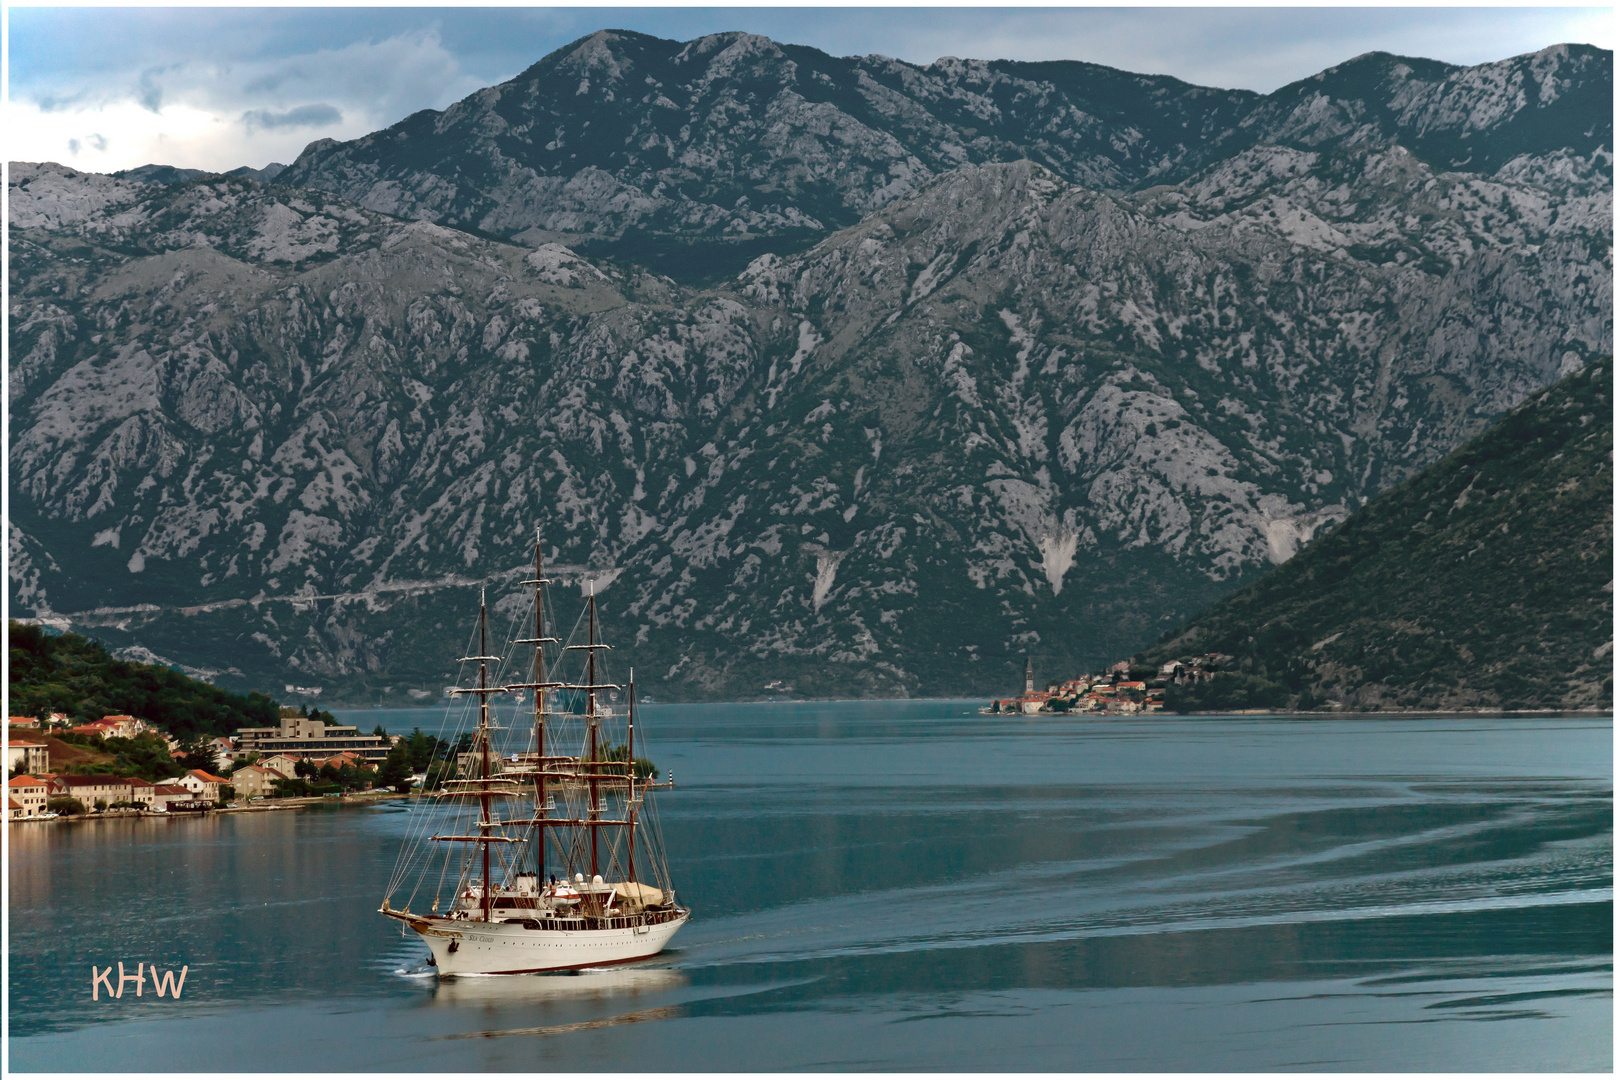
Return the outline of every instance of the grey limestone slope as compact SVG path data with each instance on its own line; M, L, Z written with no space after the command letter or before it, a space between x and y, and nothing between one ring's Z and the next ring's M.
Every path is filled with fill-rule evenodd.
M1427 464L1559 374L1612 351L1612 186L1605 152L1517 155L1491 176L1438 170L1401 146L1256 147L1240 150L1176 184L1112 194L1074 185L1031 161L960 167L798 255L763 255L722 286L695 290L649 272L591 260L559 244L522 247L387 215L326 193L221 177L170 186L131 183L48 165L13 167L11 583L16 608L251 685L317 684L348 700L406 701L446 678L474 586L488 581L509 614L537 524L568 587L594 579L612 633L654 697L982 692L1009 685L1030 653L1047 669L1074 670L1127 654L1292 551L1370 496Z

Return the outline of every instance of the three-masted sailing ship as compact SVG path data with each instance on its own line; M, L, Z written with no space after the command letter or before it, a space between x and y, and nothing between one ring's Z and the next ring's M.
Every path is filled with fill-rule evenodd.
M488 609L480 596L476 654L461 658L463 665L476 664L476 685L451 688L452 695L476 700L475 726L457 734L453 769L447 760L439 769L453 776L426 796L432 803L414 820L380 911L425 941L438 975L513 974L580 969L635 962L658 954L691 915L676 902L650 797L657 779L636 757L636 703L633 672L626 687L607 681L593 585L572 643L547 634L544 566L538 535L532 584L531 637L514 637L506 656L489 655ZM492 719L491 699L503 694L532 701L532 722L519 740ZM622 690L627 702L621 714L608 702ZM395 895L409 888L403 910L392 906ZM432 903L413 910L432 888ZM552 676L576 672L574 680Z

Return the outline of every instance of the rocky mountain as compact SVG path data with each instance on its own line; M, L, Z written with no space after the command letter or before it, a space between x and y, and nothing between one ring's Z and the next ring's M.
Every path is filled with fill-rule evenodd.
M569 585L595 581L610 633L653 697L985 693L1014 684L1029 653L1047 670L1082 670L1129 653L1291 554L1381 490L1412 475L1560 376L1612 355L1612 156L1607 143L1512 154L1487 172L1451 169L1394 142L1422 111L1359 109L1367 130L1280 143L1220 134L1261 113L1216 93L1199 151L1215 158L1174 183L1085 186L1034 160L967 162L821 225L812 248L755 256L738 274L704 288L522 232L521 244L390 213L308 186L310 151L270 186L239 176L160 186L33 164L12 167L11 560L14 609L182 663L226 686L323 686L326 699L402 701L438 693L479 583L511 613L537 525ZM1401 87L1426 86L1450 110L1468 70L1412 68ZM1572 70L1574 49L1500 65L1501 71Z
M1192 703L1231 705L1233 694L1274 695L1276 704L1349 709L1421 708L1609 709L1613 704L1613 365L1598 362L1542 391L1429 469L1380 495L1292 560L1216 604L1138 659L1155 664L1187 654L1218 652L1234 656L1233 670L1189 694Z
M925 67L879 56L841 58L741 32L713 35L682 43L624 31L601 31L554 52L509 82L480 91L441 112L426 110L356 141L315 141L278 179L283 183L336 193L365 208L538 245L547 241L642 263L686 282L735 272L758 253L799 251L964 165L1032 159L1073 184L1114 193L1183 180L1214 162L1260 144L1320 152L1401 145L1430 167L1492 173L1515 158L1566 151L1583 158L1612 145L1612 55L1588 46L1559 46L1502 62L1466 68L1375 52L1267 95L1207 88L1078 62L1031 63L943 59Z

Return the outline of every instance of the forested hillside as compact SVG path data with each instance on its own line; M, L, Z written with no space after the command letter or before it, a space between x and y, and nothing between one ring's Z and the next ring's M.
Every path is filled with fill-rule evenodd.
M1294 559L1219 602L1138 659L1145 664L1214 651L1235 656L1230 672L1182 691L1172 704L1187 708L1295 707L1568 709L1613 707L1612 363L1599 361L1536 396L1434 466L1376 498Z
M7 687L10 715L42 717L57 711L85 723L110 715L136 715L182 740L203 735L227 735L244 726L274 726L280 710L277 703L261 693L233 694L166 667L115 659L101 643L73 633L53 634L33 625L9 623L9 677Z

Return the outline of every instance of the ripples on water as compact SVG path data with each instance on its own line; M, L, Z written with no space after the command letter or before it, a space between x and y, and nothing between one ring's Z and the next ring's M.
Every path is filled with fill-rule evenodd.
M1612 725L1607 719L989 720L956 703L649 708L652 754L681 784L660 806L677 887L697 915L657 965L571 976L476 979L438 984L416 939L402 939L374 912L408 814L403 806L12 830L12 1066L19 1069L128 1067L129 1055L228 1069L947 1069L951 1070L1608 1069L1612 1056ZM192 965L184 1002L90 1002L88 965L120 960ZM432 727L421 712L382 717L391 728Z

